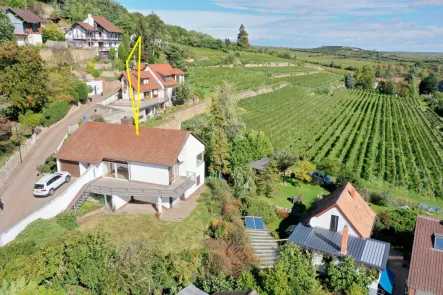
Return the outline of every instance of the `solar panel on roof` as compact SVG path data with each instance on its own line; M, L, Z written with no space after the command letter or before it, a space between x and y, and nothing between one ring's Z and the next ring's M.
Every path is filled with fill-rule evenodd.
M262 230L266 229L264 227L264 225L262 217L254 217L255 224L255 228L258 230Z
M434 248L439 250L443 250L443 236L437 236L436 234L434 244Z
M245 220L246 228L249 229L255 229L254 218L249 216L247 216L246 218L245 216Z

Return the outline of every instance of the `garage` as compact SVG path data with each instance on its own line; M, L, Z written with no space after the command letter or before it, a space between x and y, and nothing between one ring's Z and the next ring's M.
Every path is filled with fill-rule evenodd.
M60 158L60 164L61 171L66 171L70 173L73 177L79 177L80 175L80 171L79 162L70 161L66 160L61 160Z

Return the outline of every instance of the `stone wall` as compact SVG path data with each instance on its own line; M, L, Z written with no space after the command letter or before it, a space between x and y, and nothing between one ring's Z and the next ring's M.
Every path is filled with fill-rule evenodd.
M98 55L98 53L96 49L75 49L69 48L70 53L71 52L74 62L79 63L77 62L82 62L91 60L93 58ZM52 50L50 49L42 49L41 51L40 49L40 54L43 60L50 62L52 57Z

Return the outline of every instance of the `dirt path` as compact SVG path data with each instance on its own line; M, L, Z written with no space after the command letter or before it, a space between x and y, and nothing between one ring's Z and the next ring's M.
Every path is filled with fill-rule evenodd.
M68 126L78 123L78 120L84 116L90 116L94 114L95 105L106 98L108 94L115 93L115 89L114 91L105 92L103 96L98 95L93 97L92 102L72 113L59 122L39 138L33 149L29 152L23 160L23 164L13 171L2 191L0 197L4 204L4 211L0 211L0 232L2 232L26 216L25 215L38 209L53 199L57 194L51 197L43 198L35 198L32 193L34 184L41 176L37 176L36 167L44 162L47 157L54 153L56 149L66 134Z

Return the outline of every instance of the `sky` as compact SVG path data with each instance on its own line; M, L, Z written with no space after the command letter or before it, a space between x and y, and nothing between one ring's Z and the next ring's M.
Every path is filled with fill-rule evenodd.
M244 24L249 35L250 43L254 45L291 47L296 48L309 48L330 45L352 46L370 50L422 52L443 52L443 0L278 0L123 0L116 0L132 12L140 12L147 15L153 11L161 17L165 23L182 26L187 29L207 33L217 38L236 40L240 24Z

